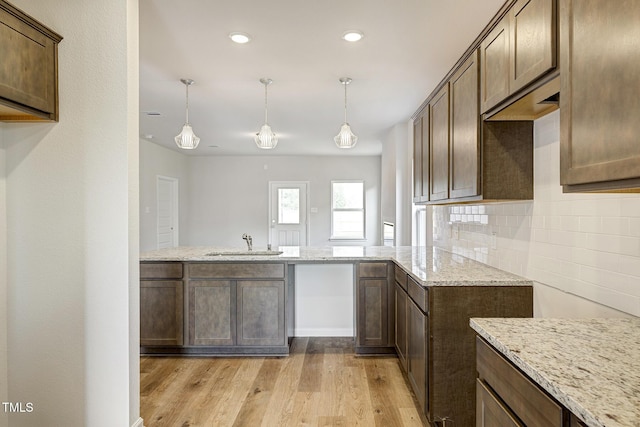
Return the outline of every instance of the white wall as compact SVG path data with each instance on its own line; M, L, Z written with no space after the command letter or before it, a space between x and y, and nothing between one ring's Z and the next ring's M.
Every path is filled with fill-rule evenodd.
M7 237L6 196L6 153L4 147L3 137L4 133L3 129L4 125L0 123L0 402L4 402L8 401L8 354L7 335L8 329L7 320ZM8 416L4 411L0 411L0 426L8 426Z
M445 206L433 207L433 229L434 245L441 246L488 264L535 280L534 305L535 317L549 317L640 316L640 194L563 194L559 182L559 111L536 120L534 128L535 149L534 156L534 202Z
M349 179L362 179L365 183L367 216L366 221L366 241L355 243L359 245L377 245L381 243L380 228L380 157L332 156L221 156L217 157L195 157L189 159L190 178L189 187L189 222L185 244L194 246L205 245L239 247L245 245L240 236L245 232L252 235L255 248L266 248L268 233L267 225L268 213L268 181L309 181L310 207L318 209L317 213L310 213L310 246L325 246L338 243L329 241L330 233L330 180Z
M10 402L33 402L33 413L14 414L9 417L11 426L128 426L139 420L139 403L137 266L138 239L137 206L138 95L137 0L101 2L69 0L12 0L15 5L64 36L59 51L60 121L54 124L6 124L3 131L6 150L6 178L8 302L8 377Z
M411 245L411 211L412 199L411 194L412 178L412 150L413 126L411 121L399 123L392 127L383 143L383 147L381 163L381 203L382 221L388 221L395 224L395 246L406 246Z
M402 143L402 141L397 141L396 136L396 127L394 126L389 132L382 144L381 167L381 211L382 221L390 222L394 224L397 222L396 215L396 160L397 145Z
M156 188L157 176L165 176L179 179L179 244L184 245L188 228L189 172L189 160L187 156L154 143L140 139L140 168L139 172L140 190L140 245L141 251L157 250L157 193Z
M342 336L354 336L354 303L355 299L354 264L327 264L296 264L295 269L295 323L294 336L327 336L331 337Z

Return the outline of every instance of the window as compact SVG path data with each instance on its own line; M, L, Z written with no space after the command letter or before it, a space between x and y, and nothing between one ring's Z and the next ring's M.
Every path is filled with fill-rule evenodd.
M278 199L277 203L278 217L278 224L300 224L300 188L278 188Z
M331 217L332 223L332 239L365 239L365 214L364 191L364 181L332 181L331 185L332 189L332 213Z

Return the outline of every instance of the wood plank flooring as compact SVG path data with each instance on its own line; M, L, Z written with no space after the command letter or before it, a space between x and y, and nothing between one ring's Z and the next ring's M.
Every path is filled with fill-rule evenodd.
M394 357L355 357L352 338L294 338L290 357L248 358L207 358L141 357L141 414L146 427L253 426L382 426L386 427L403 426L422 427L427 425L426 418L417 410L417 402L401 370L398 359Z

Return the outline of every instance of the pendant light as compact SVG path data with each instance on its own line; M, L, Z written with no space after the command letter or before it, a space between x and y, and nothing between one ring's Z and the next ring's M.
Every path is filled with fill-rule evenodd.
M195 82L190 79L181 79L181 81L186 87L186 120L184 125L180 134L175 137L175 141L178 147L184 149L194 149L199 145L200 138L195 135L191 126L189 122L188 109L188 90L189 86Z
M344 114L345 118L338 135L333 138L338 148L345 149L353 148L356 145L358 138L351 130L350 126L347 121L347 85L351 83L352 79L347 77L339 78L340 83L344 84L344 89L345 93L344 98Z
M260 130L256 135L254 139L257 146L262 149L272 149L276 147L278 139L268 123L267 95L267 88L272 82L272 80L268 78L261 78L260 81L265 87L265 120Z

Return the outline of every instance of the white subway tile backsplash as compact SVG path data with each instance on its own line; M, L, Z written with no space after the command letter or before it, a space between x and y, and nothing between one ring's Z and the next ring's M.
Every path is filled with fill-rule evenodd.
M600 232L608 234L621 235L629 235L630 231L630 219L626 217L603 217L601 223L601 230Z
M579 273L580 280L623 293L634 296L640 297L640 288L638 285L638 278L606 270L599 269L586 266L580 266Z
M640 237L640 218L629 218L629 235L632 236Z
M559 182L559 114L555 112L535 122L534 165L534 201L488 204L444 206L434 206L433 211L433 230L441 230L439 238L434 244L459 254L531 279L544 285L594 301L640 317L640 194L589 194L585 193L563 194ZM459 239L451 239L453 226L460 227ZM492 233L496 233L495 247L492 247Z
M584 216L577 218L579 225L579 231L586 233L601 233L601 217L593 216Z

